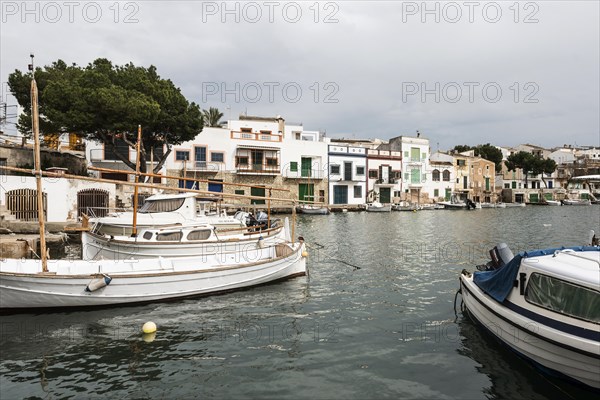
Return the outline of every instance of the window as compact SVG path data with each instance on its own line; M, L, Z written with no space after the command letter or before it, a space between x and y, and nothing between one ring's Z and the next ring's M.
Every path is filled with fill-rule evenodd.
M141 213L170 212L178 210L184 204L185 198L176 198L174 199L165 199L146 201L139 210L138 212Z
M211 155L211 162L224 162L224 153L222 152L212 152Z
M443 181L449 182L450 180L450 171L446 170L445 169L442 173L442 177Z
M457 161L457 165L460 166L465 166L466 164L465 165L465 160L463 159L458 159Z
M404 175L404 180L406 181L410 178L410 174L407 172L405 172Z
M176 150L175 155L176 162L177 161L189 161L190 156L190 152L187 150Z
M394 191L394 197L401 197L401 191Z
M436 169L432 171L432 180L435 181L440 181L440 171Z
M0 158L0 166L2 167L7 166L7 159L5 158ZM5 175L6 173L6 171L2 169L0 169L0 175Z
M415 147L411 147L411 161L420 161L420 149Z
M239 156L237 157L236 158L236 166L248 166L248 160L249 160L247 156Z
M205 229L201 230L195 230L188 233L187 239L190 240L207 240L211 235L211 230Z
M439 197L439 189L434 189L434 197Z
M246 133L251 133L252 131L252 129L250 128L240 128L240 131Z
M236 189L234 193L237 195L245 195L245 191L244 190Z
M340 173L340 165L331 165L330 170L332 175L339 175Z
M266 158L266 165L272 167L277 167L278 165L278 159L276 158Z
M157 234L156 239L158 241L180 241L183 235L181 231L177 231L179 232L161 233Z
M289 170L292 172L297 172L298 170L298 163L296 162L290 162L290 165Z
M378 170L369 170L369 178L372 179L378 179L379 175Z
M409 156L409 152L408 151L404 151L404 157L408 158Z
M505 189L509 189L510 188L510 184L509 183L505 183L504 186Z
M206 160L206 147L195 147L194 150L195 156L195 160L196 162L200 161L205 162Z
M526 289L525 298L528 302L558 313L596 323L600 323L600 292L567 282L554 277L544 275L537 273L532 273L529 278Z
M424 160L428 157L426 157L426 153L422 153L422 158L421 156L422 160Z
M362 196L362 187L360 186L354 186L354 198L361 198Z
M364 175L365 173L365 167L363 166L357 166L356 169L356 175Z

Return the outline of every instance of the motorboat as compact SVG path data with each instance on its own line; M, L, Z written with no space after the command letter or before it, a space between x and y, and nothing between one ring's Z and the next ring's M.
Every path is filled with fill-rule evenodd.
M201 223L213 225L219 229L230 229L247 227L246 223L241 214L237 217L227 215L225 210L212 210L210 206L215 203L198 199L196 193L157 194L146 198L142 206L138 209L136 217L136 229L170 226L177 223L194 225ZM102 233L115 236L127 236L133 233L134 211L113 212L105 217L89 217L89 224L98 226Z
M490 251L491 261L484 265L477 267L478 271L472 273L465 270L460 274L460 291L463 303L468 315L502 343L543 371L600 390L600 273L600 249L595 234L590 242L595 245L522 252L514 256L506 244L500 244Z
M381 203L377 202L371 202L373 203L368 203L366 206L366 211L371 212L390 212L391 210L391 204L387 204L385 205Z

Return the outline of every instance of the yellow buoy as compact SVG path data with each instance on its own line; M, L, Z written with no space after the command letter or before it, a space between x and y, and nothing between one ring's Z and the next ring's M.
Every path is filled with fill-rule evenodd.
M149 321L144 324L142 328L143 333L147 334L156 332L157 328L156 324L153 322Z

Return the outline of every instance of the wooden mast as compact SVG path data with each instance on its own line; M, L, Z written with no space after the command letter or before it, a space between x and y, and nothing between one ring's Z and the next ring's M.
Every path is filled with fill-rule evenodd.
M137 141L136 146L137 155L136 156L136 169L134 181L136 185L134 187L133 212L132 237L137 236L137 220L138 198L138 187L140 171L140 154L141 132L141 125L138 125Z
M45 235L45 220L43 204L42 179L41 166L40 144L39 137L39 126L38 93L37 85L35 79L35 72L33 62L33 53L31 56L32 62L29 66L32 72L31 88L32 126L32 131L34 138L34 167L36 180L37 194L37 203L40 237L40 254L43 272L48 272L47 263L47 255Z

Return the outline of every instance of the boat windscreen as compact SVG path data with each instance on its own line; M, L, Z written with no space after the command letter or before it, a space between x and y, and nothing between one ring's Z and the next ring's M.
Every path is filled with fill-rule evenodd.
M142 206L139 211L141 213L149 213L168 212L172 212L177 210L182 207L182 206L186 198L177 198L173 199L147 200Z

